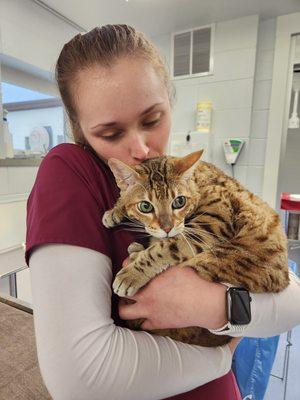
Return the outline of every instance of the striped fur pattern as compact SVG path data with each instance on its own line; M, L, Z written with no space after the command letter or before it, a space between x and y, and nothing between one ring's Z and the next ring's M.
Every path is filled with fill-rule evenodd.
M133 295L151 279L170 265L178 264L182 267L188 266L194 268L201 277L210 281L231 283L256 293L269 292L279 292L289 284L286 238L277 213L258 197L248 191L236 180L228 176L212 164L200 160L202 150L181 158L166 156L147 160L134 167L130 167L117 160L109 159L109 165L121 190L119 199L113 208L104 214L103 223L106 227L112 227L123 222L132 229L144 233L150 237L149 246L145 249L139 244L132 244L129 249L130 255L130 264L118 272L113 283L113 291L120 296ZM155 331L156 334L167 335L177 340L207 346L217 346L228 342L229 337L213 335L204 329L196 327ZM174 208L174 201L180 197L185 197L185 206ZM140 202L146 202L146 212L140 210ZM129 325L137 329L140 323L130 321Z

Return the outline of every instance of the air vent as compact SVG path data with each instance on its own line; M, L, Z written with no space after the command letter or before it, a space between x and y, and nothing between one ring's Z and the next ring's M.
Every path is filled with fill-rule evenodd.
M214 32L214 25L197 28L191 30L174 33L172 36L172 55L173 65L172 74L174 79L179 78L183 78L207 75L212 73L212 47Z

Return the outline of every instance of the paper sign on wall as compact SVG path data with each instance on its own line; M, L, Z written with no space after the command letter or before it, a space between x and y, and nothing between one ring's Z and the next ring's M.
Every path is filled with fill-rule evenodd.
M211 129L211 124L212 106L212 102L210 101L201 101L197 103L197 115L196 130L199 132L205 133L209 133Z

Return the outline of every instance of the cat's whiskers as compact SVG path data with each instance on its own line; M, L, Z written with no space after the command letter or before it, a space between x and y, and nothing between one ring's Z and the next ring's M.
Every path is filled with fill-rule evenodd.
M191 250L191 251L193 255L194 258L196 255L192 247L189 242L185 236L183 232L179 234L182 235L182 236L188 245Z
M194 233L193 232L189 232L186 230L184 230L185 237L186 236L188 236L192 242L196 243L195 244L199 243L199 241L203 243L205 246L209 247L208 244L203 241L203 239Z
M144 228L144 225L142 224L128 221L128 222L123 221L119 223L119 225L123 225L134 226L142 228Z
M138 236L140 237L143 238L145 238L150 236L152 236L147 233L148 232L143 231L139 231L131 228L124 228L124 230L129 231L135 232L138 233L142 234Z
M207 245L207 247L216 259L218 259L213 249L213 247L209 245L206 241L201 238L203 237L199 237L196 233L192 232L185 231L185 234L188 236L192 237L192 239L196 241L196 239L193 239L193 236L197 238L198 240L198 241L200 240L206 247Z
M123 212L124 213L121 213L123 217L129 220L130 221L122 221L118 224L122 225L121 224L129 225L133 225L139 227L144 228L144 224L143 224L137 220L130 217L128 215Z
M231 244L230 240L229 240L222 236L218 235L214 233L209 232L201 230L201 234L202 233L205 235L209 236L213 236L220 240L220 242L225 243Z
M216 234L211 232L206 232L208 231L199 228L199 226L194 226L193 228L187 226L187 229L191 229L194 231L192 232L197 232L197 231L202 234L207 235L213 236L219 239L223 242L229 243L231 244L230 240L227 239L222 236ZM200 226L203 224L199 223ZM208 223L208 225L212 225L210 224Z

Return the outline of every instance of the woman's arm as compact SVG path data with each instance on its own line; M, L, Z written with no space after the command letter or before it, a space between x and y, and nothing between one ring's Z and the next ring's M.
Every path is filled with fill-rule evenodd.
M211 331L220 334L227 334L236 337L240 336L255 337L267 337L276 335L287 331L300 324L300 310L299 306L300 302L300 280L294 273L290 271L290 283L288 287L281 292L277 293L265 293L259 294L255 293L251 293L251 305L252 319L250 324L242 326L223 332Z
M172 266L154 278L143 288L131 298L137 303L127 305L121 302L119 306L120 316L125 319L147 318L141 328L148 330L154 329L175 328L187 326L200 326L209 329L214 333L234 336L265 337L277 335L290 329L300 323L300 313L299 309L300 299L300 280L290 271L290 285L280 293L251 294L252 322L248 325L238 326L226 331L217 331L227 323L225 310L226 298L225 294L226 290L225 286L203 280L189 267Z
M41 245L33 251L30 261L35 327L39 364L44 381L50 393L55 400L98 399L122 400L161 399L190 390L227 373L231 366L231 353L228 346L212 349L180 343L165 337L153 336L145 332L135 332L115 326L111 316L111 288L112 274L111 261L101 253L85 248L59 244Z

